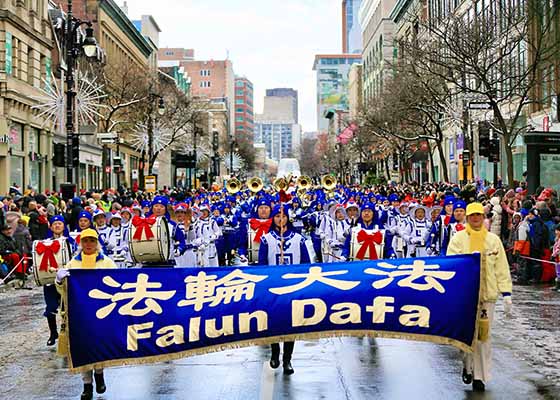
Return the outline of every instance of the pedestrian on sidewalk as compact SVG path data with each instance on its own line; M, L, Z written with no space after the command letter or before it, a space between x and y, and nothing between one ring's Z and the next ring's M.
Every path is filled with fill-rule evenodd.
M479 309L482 318L488 317L488 337L483 340L475 340L473 354L465 353L464 358L463 381L467 384L472 383L474 391L485 392L485 385L491 378L491 372L492 353L490 332L494 316L495 303L499 294L503 295L506 314L511 314L512 303L511 299L512 285L509 267L504 247L499 237L485 228L483 224L485 212L482 203L472 203L467 206L466 214L467 218L467 225L465 230L456 233L451 240L447 251L447 255L481 253L481 281L479 301Z

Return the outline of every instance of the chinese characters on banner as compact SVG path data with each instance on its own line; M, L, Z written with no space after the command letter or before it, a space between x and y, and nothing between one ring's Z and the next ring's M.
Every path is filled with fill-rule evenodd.
M272 267L87 270L74 270L68 280L69 353L71 370L75 373L88 368L161 361L233 347L272 343L276 337L311 338L339 335L395 337L451 344L465 351L471 351L475 335L479 287L480 261L479 255L458 256Z

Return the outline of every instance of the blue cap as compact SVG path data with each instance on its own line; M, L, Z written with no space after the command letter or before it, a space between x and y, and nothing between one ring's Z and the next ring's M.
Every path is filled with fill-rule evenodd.
M91 222L92 220L92 216L89 212L85 211L81 211L78 216L78 220L82 218L86 218L87 219Z
M444 199L444 206L450 205L454 205L455 201L456 200L454 196L446 196Z
M281 210L281 207L283 207L283 213L288 217L289 207L287 204L282 204L284 205L277 204L279 205L274 206L270 216L272 218L277 215L280 214Z
M525 208L523 208L519 211L522 216L525 217L529 214L529 210Z
M78 197L74 197L72 200L72 204L75 205L77 205L81 204L81 199Z
M163 196L155 196L151 204L152 208L155 204L159 204L164 206L167 207L169 203L169 199L167 197Z
M372 210L370 211L375 211L375 206L374 204L370 202L367 202L363 204L360 209L363 211L367 209Z
M56 215L52 217L51 217L49 221L51 225L52 224L55 222L61 222L65 224L66 224L64 217L65 216L60 215Z
M151 204L150 201L146 200L143 200L141 203L141 207L144 208L149 208Z
M395 193L393 193L389 195L388 200L391 202L396 202L400 201L399 196Z
M465 201L463 200L457 200L454 204L453 210L459 209L463 209L466 210L466 206L467 206Z

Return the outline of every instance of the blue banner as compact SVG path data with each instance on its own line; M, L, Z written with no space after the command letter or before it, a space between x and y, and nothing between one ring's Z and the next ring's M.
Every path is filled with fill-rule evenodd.
M339 336L374 336L426 341L451 345L470 352L476 337L480 271L480 256L475 255L370 261L346 263L256 267L72 270L67 282L66 304L68 321L69 362L72 373L92 368L156 362L243 346L257 345L289 340Z

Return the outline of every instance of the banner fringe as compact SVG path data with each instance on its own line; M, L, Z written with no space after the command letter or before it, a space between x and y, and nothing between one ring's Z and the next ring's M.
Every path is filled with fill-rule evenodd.
M450 345L464 352L472 353L474 344L470 346L456 340L439 336L418 334L408 334L399 332L358 330L336 330L332 331L315 332L259 338L200 348L174 353L146 357L108 360L102 362L89 364L78 367L74 367L72 361L70 351L69 362L69 369L71 373L79 373L92 370L92 369L127 366L143 365L176 360L191 356L201 355L228 350L243 348L253 346L259 346L288 341L305 340L311 340L327 338L344 337L364 337L408 340L446 345Z

